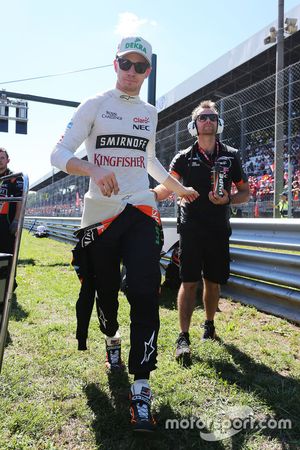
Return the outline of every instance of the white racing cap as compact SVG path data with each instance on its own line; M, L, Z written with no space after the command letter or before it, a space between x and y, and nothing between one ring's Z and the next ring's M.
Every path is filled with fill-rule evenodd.
M132 52L140 54L151 64L152 51L152 47L150 43L145 40L141 37L133 36L128 37L124 37L119 44L116 55L121 57L127 54Z

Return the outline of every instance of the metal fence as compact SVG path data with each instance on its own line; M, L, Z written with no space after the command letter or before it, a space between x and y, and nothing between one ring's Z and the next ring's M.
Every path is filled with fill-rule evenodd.
M263 80L230 96L218 92L222 98L215 103L225 123L224 131L221 136L222 141L241 150L243 162L249 175L257 175L257 169L268 172L272 171L269 164L273 164L274 140L275 105L275 74ZM285 168L287 171L287 154L291 154L293 166L299 165L300 126L299 122L300 116L300 62L286 68L282 74L284 82L284 123ZM191 119L191 115L176 122L157 133L157 143L156 152L160 160L167 167L174 155L181 149L187 148L193 141L187 130L187 124ZM252 157L259 157L257 164L251 164Z
M300 324L300 239L299 235L300 227L300 219L231 219L232 235L230 240L231 266L231 275L228 284L222 287L222 295L237 301L254 306L261 310L286 318ZM80 220L75 218L32 217L26 216L24 223L25 228L34 231L38 225L44 224L49 231L50 237L73 244L77 242L73 234L80 226ZM164 251L167 252L178 239L176 228L176 220L172 218L162 219L165 238Z
M224 131L220 137L223 142L240 150L243 166L249 178L251 197L249 204L240 206L239 210L243 217L273 217L274 176L275 96L276 79L274 75L247 88L227 97L221 93L217 93L221 98L215 103L225 124ZM288 67L281 73L283 88L284 109L283 126L284 133L282 141L276 144L283 147L281 163L282 163L283 190L290 193L291 217L300 217L300 77L300 62ZM191 120L190 116L176 122L157 133L156 154L164 166L168 167L172 159L178 151L186 148L192 144L194 140L187 130L187 124Z

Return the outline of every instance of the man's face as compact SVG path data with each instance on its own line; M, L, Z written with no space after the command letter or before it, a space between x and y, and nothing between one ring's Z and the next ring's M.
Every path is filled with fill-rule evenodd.
M216 135L216 133L218 125L218 115L212 110L208 108L200 111L196 119L196 124L198 132L198 135Z
M0 152L0 174L4 173L6 170L9 162L9 158L7 157L5 152L1 151Z
M145 72L141 74L137 72L133 64L128 70L122 70L120 67L120 62L116 59L114 62L114 67L117 74L117 80L116 87L123 92L127 93L129 95L138 95L140 91L142 85L144 81L149 75L151 71L150 67L147 68ZM132 52L127 54L122 57L122 60L126 60L135 63L142 63L144 64L148 62L143 56L137 53ZM127 67L131 64L127 63Z

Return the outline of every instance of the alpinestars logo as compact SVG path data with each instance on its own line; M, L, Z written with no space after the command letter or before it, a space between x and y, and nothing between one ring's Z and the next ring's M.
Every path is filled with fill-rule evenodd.
M149 140L145 138L136 136L115 134L117 135L107 135L97 136L96 143L96 148L99 149L117 148L137 150L144 151L145 153Z
M152 345L154 340L155 332L154 330L148 342L145 341L144 344L144 356L142 362L141 360L141 365L145 362L149 362L151 356L155 349L156 348Z
M103 311L99 306L97 309L98 317L104 328L106 329L106 325L107 319L106 319Z
M92 229L86 231L81 241L81 244L83 248L85 247L94 241L94 234Z

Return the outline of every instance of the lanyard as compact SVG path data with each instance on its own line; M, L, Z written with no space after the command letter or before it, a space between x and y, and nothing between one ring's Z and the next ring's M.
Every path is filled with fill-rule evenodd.
M211 165L213 165L213 163L211 159L209 157L205 151L202 147L198 146L199 147L199 151L204 157L208 162ZM217 140L216 142L215 149L212 154L213 156L216 150L216 158L215 156L214 161L218 158L219 152L219 144Z
M196 156L199 162L204 163L206 167L207 167L210 169L213 167L215 162L219 155L219 143L220 142L216 141L216 155L213 161L211 160L203 148L201 148L198 144L198 152L196 149ZM201 153L207 162L208 164L205 163L200 157L199 153ZM213 156L215 152L215 150L214 149Z

